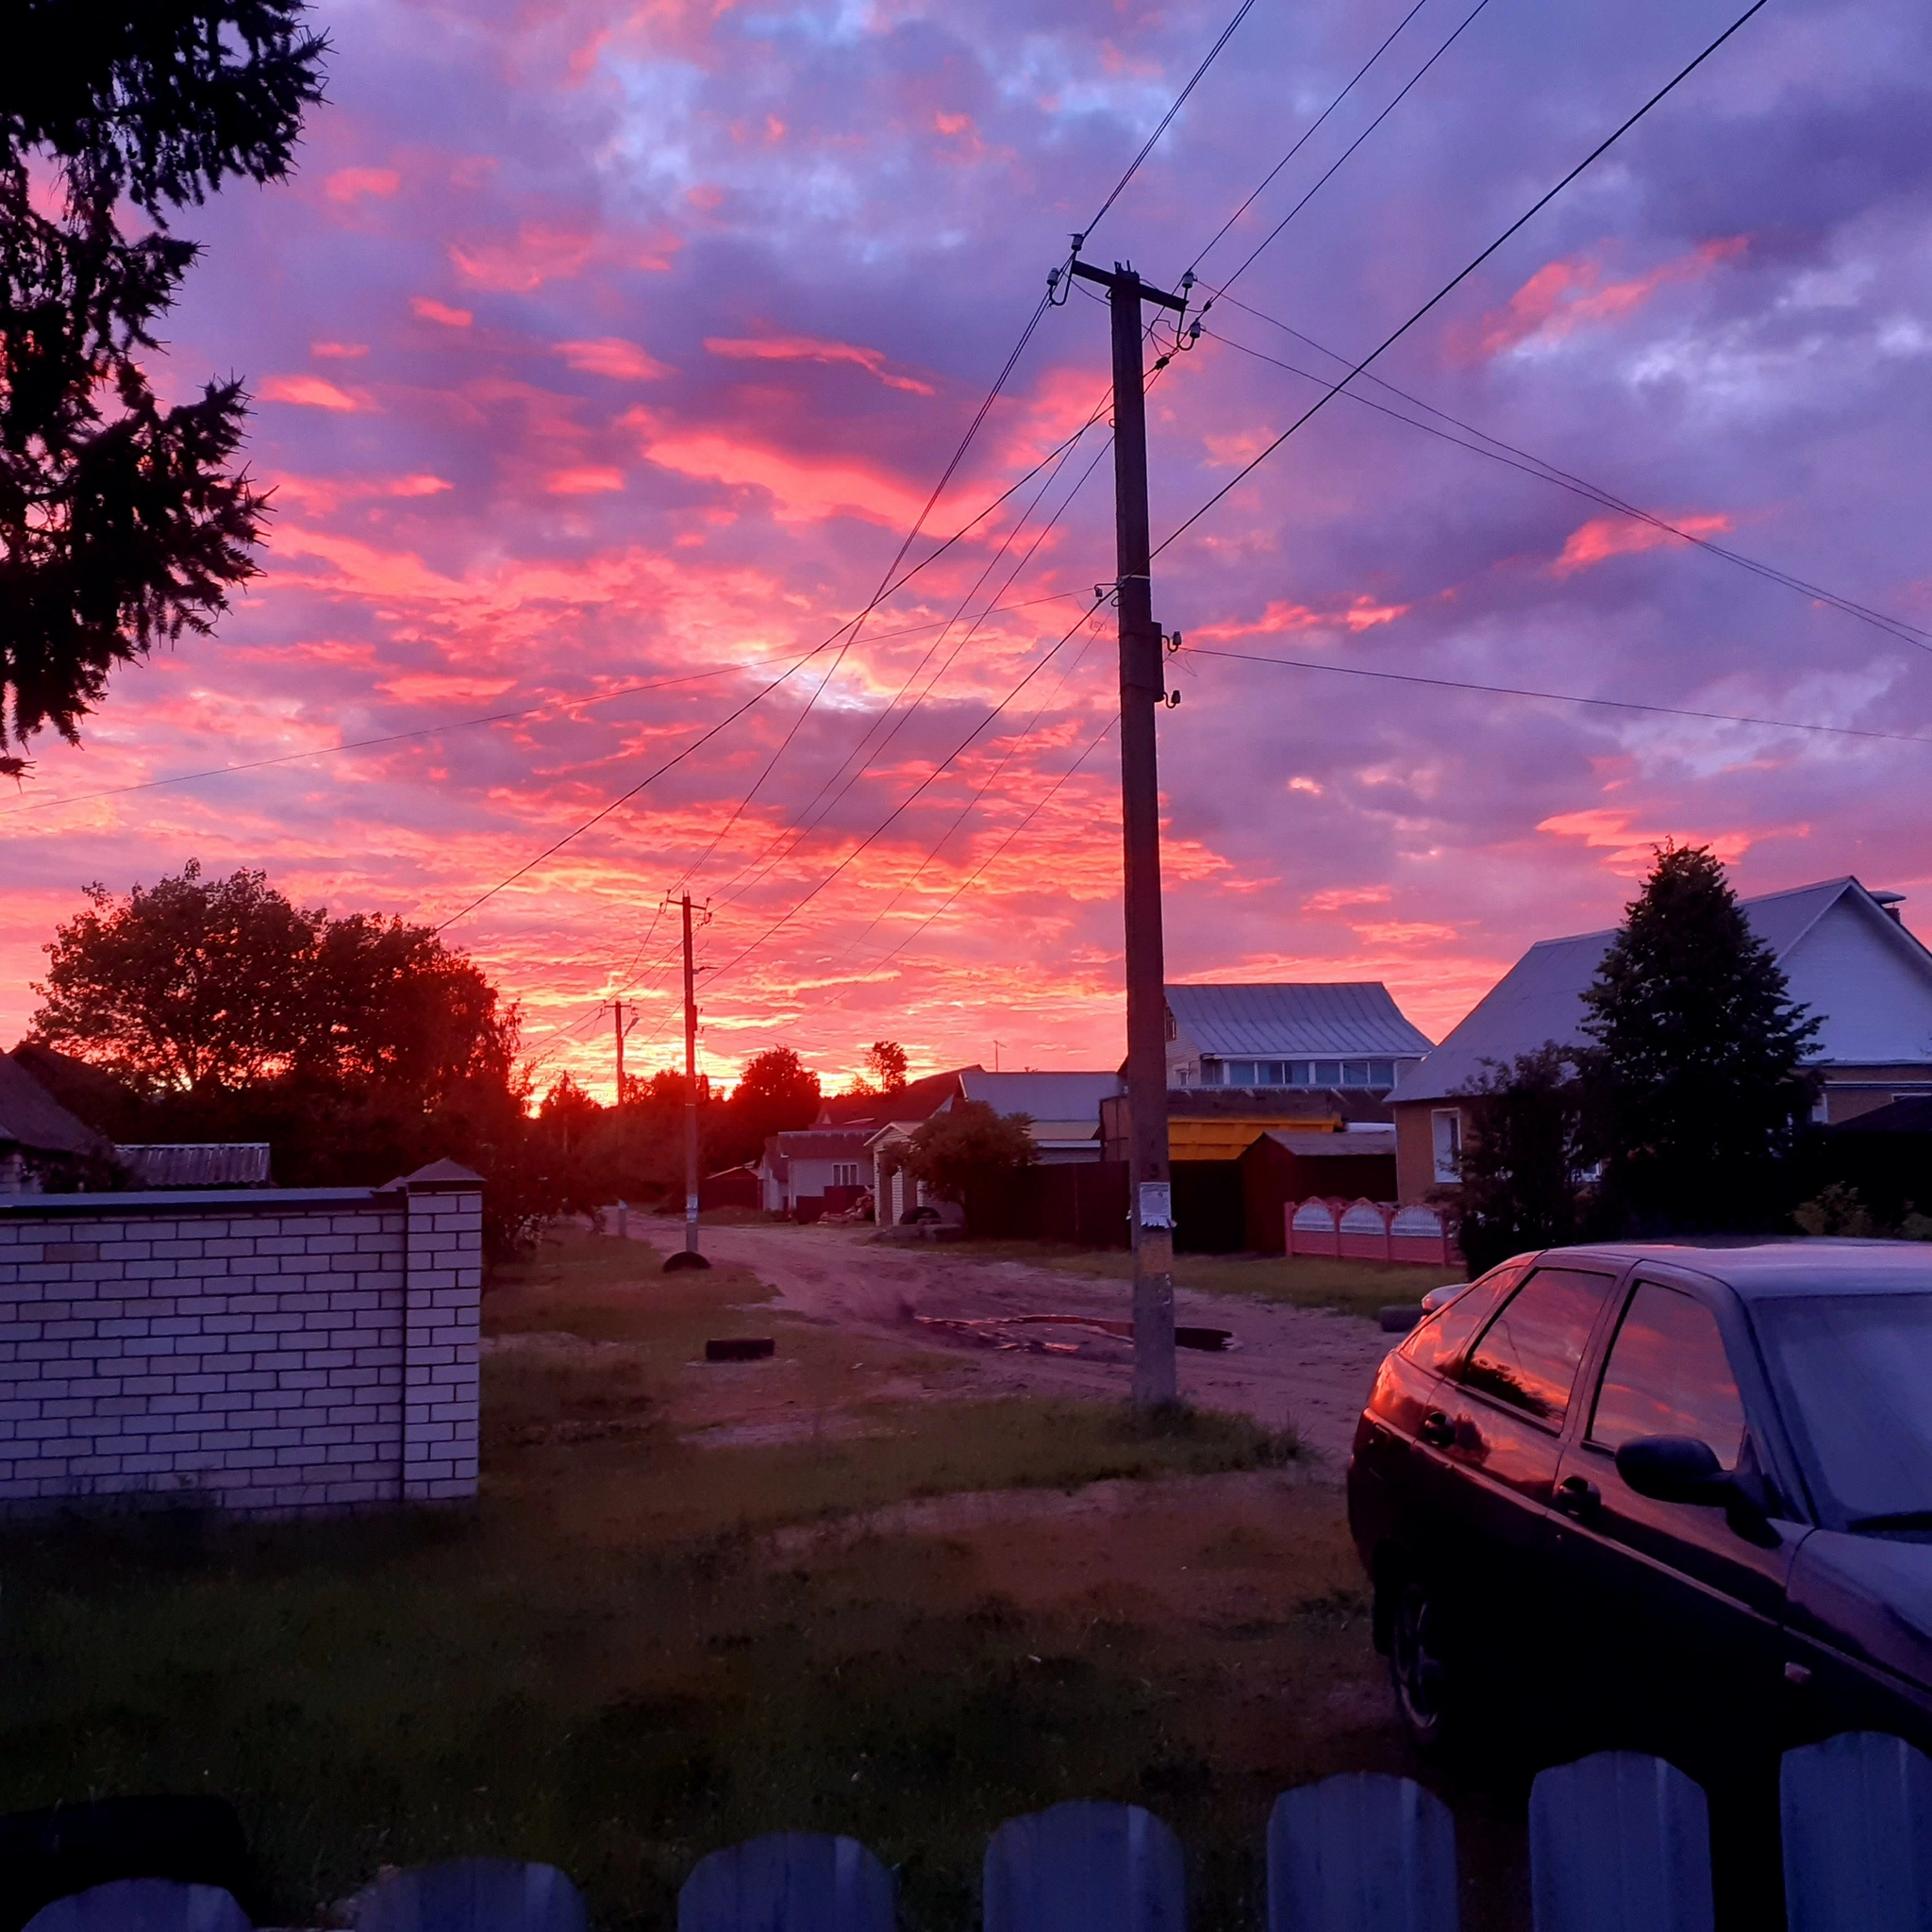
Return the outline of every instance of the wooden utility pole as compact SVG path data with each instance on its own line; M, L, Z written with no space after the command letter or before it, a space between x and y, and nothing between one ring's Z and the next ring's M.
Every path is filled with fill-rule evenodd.
M625 1028L623 1015L624 1002L619 998L612 1002L615 1044L616 1105L621 1108L625 1098Z
M682 924L686 1091L685 1113L685 1243L682 1251L666 1257L665 1272L680 1269L707 1269L711 1265L700 1250L699 1221L700 1176L696 1055L697 1014L693 950L692 903L688 891L680 899Z
M1184 314L1187 299L1145 285L1129 267L1105 272L1074 259L1071 274L1107 289L1111 321L1121 713L1128 1104L1130 1112L1130 1195L1134 1256L1134 1404L1146 1409L1177 1400L1173 1288L1173 1219L1168 1138L1164 977L1156 712L1165 702L1162 632L1153 619L1143 372L1142 302Z

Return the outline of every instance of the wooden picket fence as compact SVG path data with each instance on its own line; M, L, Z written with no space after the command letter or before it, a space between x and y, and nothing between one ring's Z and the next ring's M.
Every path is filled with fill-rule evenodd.
M1433 1207L1312 1197L1284 1206L1286 1255L1314 1256L1384 1262L1410 1262L1441 1266L1458 1265L1463 1259L1442 1214Z
M1530 1792L1529 1842L1534 1932L1712 1932L1713 1913L1707 1807L1703 1789L1661 1758L1606 1752L1539 1774ZM1932 1932L1932 1760L1893 1736L1851 1732L1786 1755L1781 1774L1782 1849L1789 1932ZM1458 1932L1457 1838L1447 1807L1408 1778L1352 1773L1285 1793L1267 1825L1265 1932ZM1000 1824L984 1855L983 1932L1186 1932L1184 1854L1172 1829L1141 1807L1073 1801ZM752 1840L700 1859L679 1893L677 1932L895 1932L893 1875L865 1846L847 1837L786 1832ZM584 1898L557 1868L500 1859L464 1859L389 1874L365 1894L355 1932L589 1932ZM140 1878L99 1887L44 1907L25 1932L254 1932L227 1891Z

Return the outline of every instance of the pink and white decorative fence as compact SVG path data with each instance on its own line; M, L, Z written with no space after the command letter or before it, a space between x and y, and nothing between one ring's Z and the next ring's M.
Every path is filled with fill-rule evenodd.
M1286 1254L1290 1255L1447 1266L1458 1264L1462 1259L1442 1215L1435 1208L1313 1197L1285 1206Z

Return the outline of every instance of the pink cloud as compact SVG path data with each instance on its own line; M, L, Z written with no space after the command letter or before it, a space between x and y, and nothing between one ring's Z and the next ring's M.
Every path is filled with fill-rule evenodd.
M525 221L517 226L514 237L450 243L448 254L458 274L473 286L504 292L527 293L552 280L574 279L592 263L656 272L669 271L681 241L668 229L648 234L605 232L585 223Z
M773 494L780 522L816 521L843 512L890 525L907 525L924 509L924 498L891 478L854 463L815 463L723 434L697 434L664 437L647 443L643 453L660 467L734 486L761 488Z
M296 374L265 377L256 392L259 399L343 412L354 412L370 409L375 406L365 397L358 398L319 376Z
M1616 557L1648 551L1679 541L1671 532L1653 525L1624 517L1608 516L1587 521L1570 535L1561 553L1551 567L1554 575L1564 577ZM1734 526L1728 514L1715 513L1671 518L1676 528L1692 537L1704 538L1730 530Z
M351 359L366 357L369 353L368 344L338 341L313 341L310 345L310 354L319 358Z
M585 494L622 491L625 485L622 470L607 466L581 466L550 473L543 485L549 493L563 495Z
M1606 852L1608 870L1624 876L1639 877L1649 872L1656 849L1674 837L1680 842L1707 845L1727 865L1735 865L1758 840L1772 833L1774 828L1764 826L1755 831L1674 833L1639 829L1631 811L1607 808L1594 808L1546 817L1535 828L1557 838L1580 840L1587 848Z
M410 297L410 308L417 316L450 327L468 328L473 325L474 315L470 309L452 307L431 297L418 295Z
M708 352L729 359L802 360L828 364L845 363L859 367L890 388L929 396L937 393L933 386L908 376L889 373L884 352L864 346L798 335L744 339L707 337L704 345Z
M640 346L621 338L610 337L560 342L555 347L572 369L620 380L659 380L676 372L653 358Z
M1198 640L1227 641L1253 636L1291 634L1307 631L1343 629L1354 635L1396 621L1414 608L1408 604L1384 604L1359 593L1345 608L1323 612L1287 600L1273 600L1254 623L1194 626L1187 635Z
M400 186L401 176L395 169L362 166L352 166L335 171L325 179L324 192L329 200L343 204L352 203L362 195L383 198L394 195Z
M1611 321L1635 310L1664 286L1701 278L1719 266L1740 257L1749 245L1749 237L1740 235L1706 242L1686 256L1662 264L1642 276L1605 284L1601 264L1582 257L1548 262L1516 291L1505 308L1485 316L1473 349L1477 356L1494 356L1533 339L1548 342L1562 339L1581 325Z

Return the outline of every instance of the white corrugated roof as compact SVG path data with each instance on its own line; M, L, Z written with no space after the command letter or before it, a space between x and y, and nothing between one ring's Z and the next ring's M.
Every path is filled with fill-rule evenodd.
M1416 1056L1429 1052L1431 1041L1403 1016L1385 986L1380 982L1258 984L1225 983L1168 985L1166 1002L1180 1032L1202 1053L1220 1058L1236 1055L1280 1057L1335 1055Z
M1465 1090L1488 1071L1487 1062L1507 1062L1551 1041L1565 1046L1582 1043L1583 998L1616 931L1608 930L1537 942L1424 1060L1406 1071L1390 1095L1391 1103L1444 1098ZM1848 891L1865 901L1882 931L1923 958L1926 953L1916 938L1881 910L1855 877L1847 876L1740 901L1753 932L1766 942L1780 961Z
M1024 1113L1037 1121L1098 1123L1101 1099L1124 1091L1119 1074L1111 1071L990 1071L976 1067L961 1071L960 1079L966 1100L988 1104L1002 1115Z

